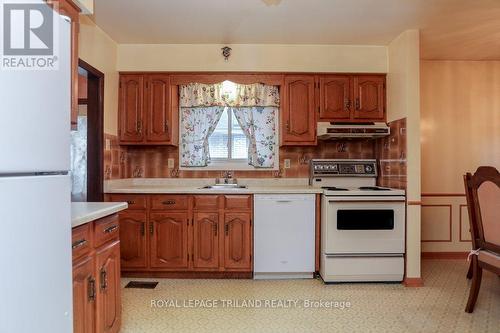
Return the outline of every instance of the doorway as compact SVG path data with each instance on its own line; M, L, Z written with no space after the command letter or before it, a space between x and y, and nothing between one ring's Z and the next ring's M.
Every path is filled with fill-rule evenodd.
M103 128L104 106L103 102L104 92L104 74L83 60L79 59L78 77L78 120L77 125L72 128L72 164L71 168L72 180L72 201L79 201L98 202L103 201L103 145L104 135Z

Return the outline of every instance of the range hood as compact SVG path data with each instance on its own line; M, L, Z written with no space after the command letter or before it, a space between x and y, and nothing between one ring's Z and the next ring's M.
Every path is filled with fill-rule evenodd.
M319 122L318 121L317 132L318 139L323 140L343 139L364 138L377 138L387 136L390 134L390 128L384 123L373 123L351 124L341 123Z

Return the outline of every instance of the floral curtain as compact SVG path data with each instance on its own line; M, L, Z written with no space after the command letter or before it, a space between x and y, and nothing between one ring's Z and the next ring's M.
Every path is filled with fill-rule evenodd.
M276 128L276 117L278 112L278 108L273 106L254 106L252 107L237 107L232 109L237 120L243 130L249 141L248 158L249 164L257 168L274 168L277 147Z
M274 168L277 145L276 130L276 123L279 107L279 91L277 86L271 86L258 83L245 85L241 84L235 84L235 89L231 92L224 91L223 83L211 84L192 83L180 86L179 97L181 116L181 165L189 167L200 167L207 166L210 161L208 139L215 129L225 107L232 107L235 116L250 142L248 156L249 164L257 168Z
M224 106L214 106L210 107L181 107L181 165L187 167L203 167L208 165L210 161L210 157L208 139L215 129L218 122L224 110Z

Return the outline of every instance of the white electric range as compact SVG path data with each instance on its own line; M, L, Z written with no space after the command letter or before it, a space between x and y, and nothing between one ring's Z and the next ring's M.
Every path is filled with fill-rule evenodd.
M404 273L405 231L405 190L376 186L377 172L377 160L369 160L311 159L311 168L310 185L324 189L322 196L321 247L320 275L325 282L389 282L402 281Z

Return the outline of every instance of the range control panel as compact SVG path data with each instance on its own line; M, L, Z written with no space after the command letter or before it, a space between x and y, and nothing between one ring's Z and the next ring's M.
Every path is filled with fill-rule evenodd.
M364 177L377 177L377 164L376 160L347 160L325 159L313 159L310 164L311 172L311 177L345 176Z

